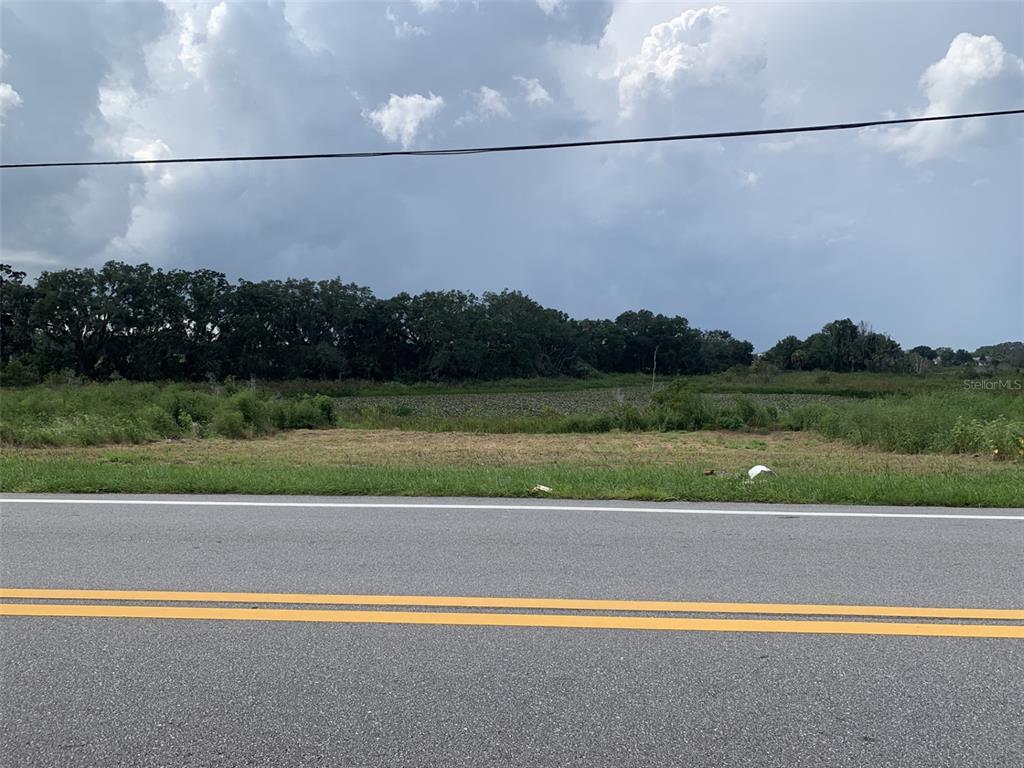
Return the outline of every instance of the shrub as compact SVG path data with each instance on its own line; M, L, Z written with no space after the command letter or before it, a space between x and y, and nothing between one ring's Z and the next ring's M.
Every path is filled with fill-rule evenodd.
M951 447L954 452L965 453L982 450L984 444L984 425L976 419L968 421L959 416L951 432Z
M616 403L612 406L611 421L614 427L623 431L638 431L649 428L650 420L637 406L630 404L620 403Z
M179 385L174 385L160 391L155 400L174 420L181 427L190 429L198 425L204 425L210 422L217 407L218 399L214 396L198 391L185 388Z
M319 411L323 420L321 426L327 426L335 423L335 402L333 398L322 394L318 394L313 397L313 404Z
M778 421L778 412L775 407L754 402L751 398L742 396L734 399L734 414L736 422L741 426L765 429L775 426Z
M586 379L598 377L602 374L592 365L582 360L576 360L571 367L569 371L569 375L574 378L581 379Z
M280 421L278 425L284 429L314 428L324 426L327 422L323 412L311 398L304 397L295 401L279 404Z
M165 410L158 405L154 404L142 408L140 421L152 431L157 436L165 437L177 435L181 430L179 423ZM131 442L137 442L137 440L131 440Z
M1001 416L996 419L984 425L984 443L995 459L1000 460L1024 459L1024 422L1012 422Z
M35 367L23 363L17 359L13 359L1 367L0 365L0 385L11 387L29 386L39 382L39 374Z
M79 385L86 382L80 377L70 368L66 368L59 371L54 371L47 374L44 378L43 383L51 387L55 387Z
M268 401L261 400L255 392L249 391L244 391L231 396L228 401L242 416L245 424L250 435L270 434L277 426L278 419L275 419L275 410Z
M661 430L696 430L713 426L718 415L717 410L710 400L703 395L691 389L683 382L677 380L654 395L655 411L655 420Z
M252 433L241 411L230 405L226 405L217 410L213 417L212 424L213 431L222 437L235 438L243 438L250 437Z
M184 436L195 437L201 437L204 433L203 425L194 421L191 415L186 412L181 412L177 417L176 421Z

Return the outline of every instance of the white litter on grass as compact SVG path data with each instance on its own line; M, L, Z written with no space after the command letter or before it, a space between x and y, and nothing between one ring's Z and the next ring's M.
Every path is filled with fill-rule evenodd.
M770 474L774 474L773 470L763 465L756 465L749 469L747 474L751 480L764 473Z
M551 488L547 486L538 484L531 488L531 492L538 493L536 492L547 493L553 492Z

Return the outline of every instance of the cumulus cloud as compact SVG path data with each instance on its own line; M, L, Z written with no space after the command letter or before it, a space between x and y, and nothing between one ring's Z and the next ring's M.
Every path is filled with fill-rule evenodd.
M166 143L159 139L149 140L143 140L135 138L126 138L123 143L126 153L136 160L153 160L166 159L172 157L172 152Z
M494 116L501 117L505 117L509 116L509 110L506 101L500 92L487 86L482 86L476 96L477 102L477 110L482 115L490 117Z
M739 180L741 185L751 189L756 187L760 180L760 175L753 171L745 171L740 174Z
M399 143L406 149L411 147L421 127L435 117L444 105L444 99L431 93L427 96L413 94L402 96L391 94L387 103L364 115L388 141Z
M653 26L643 41L639 53L619 63L616 71L620 109L623 115L631 114L638 102L656 91L669 96L678 87L727 85L747 82L765 68L766 57L763 46L750 39L732 12L721 6L685 11L669 21Z
M546 15L549 15L562 7L563 0L536 0L537 4Z
M341 276L386 294L449 287L480 291L514 287L576 316L611 316L639 306L686 315L700 327L725 327L765 348L786 333L808 334L839 312L883 323L908 340L969 346L1019 313L1021 232L1001 225L1019 215L1021 143L1011 136L995 151L935 170L932 184L917 184L920 172L835 134L821 139L744 141L525 153L506 159L148 166L0 175L4 259L31 271L121 259L169 267L207 267L248 279ZM392 0L393 22L386 20L387 3L227 2L208 4L5 4L3 47L12 58L0 77L25 99L3 129L3 154L11 160L273 153L423 145L430 129L437 135L459 114L488 114L467 124L452 145L535 142L816 122L843 108L850 119L907 104L902 89L945 53L925 40L949 41L965 27L950 5L888 11L880 4L852 4L843 11L737 3L729 16L708 8L672 25L679 12L654 3L566 3L546 17L534 3L445 3L428 15ZM999 31L1014 21L1008 4L978 4L971 24ZM916 280L934 300L926 306L901 301L900 286ZM398 44L394 25L405 18L430 32ZM969 316L938 310L966 297L974 309ZM894 15L927 31L909 41ZM992 141L1019 124L989 120ZM861 67L866 50L879 52L877 66ZM636 112L625 126L620 111L627 102ZM774 265L768 272L749 269L755 261Z
M416 26L405 20L399 20L390 7L388 7L385 13L385 17L392 25L396 39L407 39L413 37L428 35L428 31L422 27Z
M0 125L2 125L2 119L10 110L19 107L23 102L19 93L15 90L11 84L4 82L0 82ZM10 56L0 49L0 69L9 61Z
M919 82L929 102L923 110L910 112L914 116L932 116L955 113L988 111L1019 106L1024 89L1024 60L1006 50L995 36L961 33L953 39L944 57L927 68ZM867 139L886 150L902 152L909 162L921 162L941 156L974 139L980 138L992 131L991 120L967 120L963 121L913 125L886 130L864 131Z
M472 111L462 116L455 122L458 126L466 123L482 121L498 117L510 117L510 112L506 100L500 92L487 86L481 86L473 95L475 104Z
M0 120L12 109L16 108L22 104L22 99L18 92L8 83L4 82L0 82Z
M524 97L527 102L532 105L537 105L548 104L552 102L551 96L537 78L528 78L516 75L515 80L520 83L524 90Z
M178 36L178 52L177 57L182 67L194 77L198 78L202 77L206 60L208 44L220 34L224 27L229 8L224 1L210 8L201 6L191 9L187 7L175 5L170 7L180 18L180 30Z

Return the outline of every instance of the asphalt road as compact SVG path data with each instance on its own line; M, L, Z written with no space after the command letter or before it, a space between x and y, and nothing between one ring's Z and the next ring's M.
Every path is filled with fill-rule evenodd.
M1024 639L820 633L789 631L791 616L775 616L770 631L688 631L407 623L233 620L0 615L0 766L484 766L1024 766ZM782 613L791 605L906 606L921 608L1024 609L1024 511L553 502L541 501L112 496L110 501L39 496L54 503L17 503L0 496L0 588L205 591L338 595L491 596L786 604L757 613ZM4 604L155 606L154 612L182 602L137 596L90 600L5 598ZM599 616L608 611L525 609L498 611L509 614ZM972 619L959 622L969 628L1015 622ZM264 617L272 613L262 604L235 603ZM743 608L725 606L707 614L724 618ZM197 617L214 601L193 599ZM641 623L657 613L637 610Z

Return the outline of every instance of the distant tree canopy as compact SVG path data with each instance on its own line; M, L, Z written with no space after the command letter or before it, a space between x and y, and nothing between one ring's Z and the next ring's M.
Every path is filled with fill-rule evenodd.
M651 372L670 374L710 373L752 363L754 346L721 330L699 331L683 317L671 317L644 310L624 313L614 320L573 320L561 311L545 308L520 292L485 293L482 297L454 290L378 298L367 288L335 280L241 281L232 285L223 274L209 270L164 270L110 261L100 269L68 269L43 273L33 285L26 283L25 274L0 265L0 361L34 368L40 375L68 369L81 376L102 380L116 374L134 380L221 378L230 375L249 378L482 379L567 375L580 377L592 372Z
M1014 342L1006 342L994 345L980 347L975 351L975 355L988 365L1015 368L1024 368L1024 342L1018 341Z
M801 341L796 336L787 336L764 354L764 359L784 370L825 370L839 372L862 371L896 371L905 369L905 355L898 343L886 335L872 331L863 323L855 324L850 318L829 322L818 332Z
M370 289L336 279L319 281L293 279L230 283L222 273L206 269L165 271L148 266L109 262L99 269L68 269L43 273L32 286L24 273L0 264L0 360L8 382L67 370L95 380L118 376L135 380L225 378L427 380L518 378L616 373L703 374L752 365L753 346L723 330L700 331L684 317L660 315L647 310L628 311L613 319L575 320L516 291L476 295L459 291L436 291L378 299ZM918 346L905 353L893 338L847 319L833 321L805 339L787 335L760 357L763 370L892 371L920 372L933 365L1024 368L1024 343L1017 341L980 348L973 354L964 349Z
M965 349L954 350L947 347L932 348L921 344L905 353L898 343L887 335L873 331L864 323L856 324L851 319L842 319L826 324L821 331L802 340L794 336L787 336L763 354L763 359L783 370L826 370L838 372L863 371L892 372L920 372L931 366L975 366L977 355L981 364L994 367L997 361L1011 367L1024 365L1024 344L1016 342L981 348L974 355ZM989 357L983 355L987 349Z

